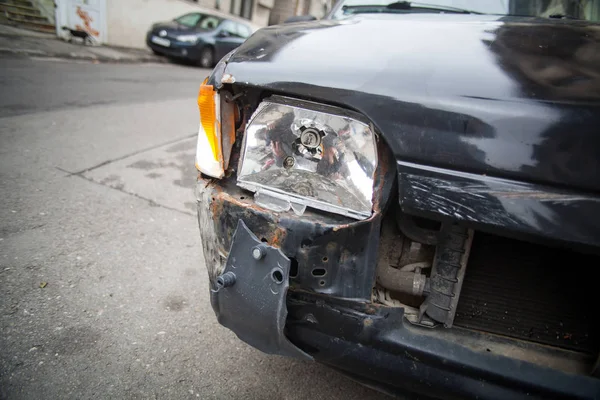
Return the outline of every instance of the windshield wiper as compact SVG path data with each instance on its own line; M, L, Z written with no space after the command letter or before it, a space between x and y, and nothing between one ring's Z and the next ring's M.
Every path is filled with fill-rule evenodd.
M411 9L419 8L435 10L445 11L457 13L472 14L481 14L481 13L466 9L448 6L432 4L416 2L409 2L403 1L405 2L400 2L388 4L388 8L394 4L401 3L408 3Z
M429 10L434 10L453 13L470 14L481 14L481 13L466 9L423 3L403 1L399 1L384 5L373 5L369 4L359 5L344 5L341 10L355 10L361 12L366 12L364 10L369 10L374 9L380 12L384 12L387 10L404 10L408 11Z

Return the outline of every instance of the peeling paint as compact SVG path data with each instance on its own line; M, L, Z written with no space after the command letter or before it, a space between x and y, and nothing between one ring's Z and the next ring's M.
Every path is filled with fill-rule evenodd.
M236 80L234 76L228 73L226 73L222 76L221 81L221 83L224 84L232 84L236 82Z

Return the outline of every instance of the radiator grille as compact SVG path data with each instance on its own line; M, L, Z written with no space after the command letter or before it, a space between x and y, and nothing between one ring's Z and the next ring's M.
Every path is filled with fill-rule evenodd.
M454 324L466 328L484 331L596 355L600 349L600 334L597 321L600 292L599 282L596 278L595 269L600 267L599 258L567 251L484 234L476 232Z

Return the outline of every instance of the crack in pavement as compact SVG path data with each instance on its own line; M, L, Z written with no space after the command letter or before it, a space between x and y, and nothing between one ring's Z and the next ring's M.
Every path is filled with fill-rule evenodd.
M57 167L56 168L61 171L70 174L65 177L73 177L73 176L81 178L89 182L96 184L100 186L119 191L120 192L148 202L148 205L152 207L157 207L177 212L184 215L195 217L196 215L195 213L187 212L171 207L158 203L153 200L132 192L127 191L121 188L109 186L102 183L94 180L83 175L79 173L72 173Z
M98 181L86 176L85 174L99 168L152 150L162 147L174 144L188 140L196 136L197 133L172 140L132 152L128 154L105 161L93 166L77 172L73 172L57 166L55 166L55 169L66 174L66 177L78 177L98 185L109 188L145 201L152 207L158 207L180 213L186 215L196 217L195 213L185 211L159 203L149 198L140 195L136 193L125 190L121 187L110 186L104 182Z
M77 172L70 172L71 175L81 175L87 173L96 169L127 158L164 146L193 138L193 137L197 136L197 132L186 136L179 138L159 144L155 145L135 151L119 157L105 161ZM60 171L67 172L59 167L55 167Z

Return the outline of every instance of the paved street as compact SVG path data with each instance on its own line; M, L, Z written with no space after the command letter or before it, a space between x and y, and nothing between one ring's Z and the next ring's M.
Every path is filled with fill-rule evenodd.
M198 118L196 99L199 84L209 71L170 64L98 64L46 59L0 58L0 363L0 399L116 398L289 399L378 399L382 396L321 365L264 355L239 341L231 332L218 325L208 300L207 283L196 219L193 186L196 174L193 159Z

